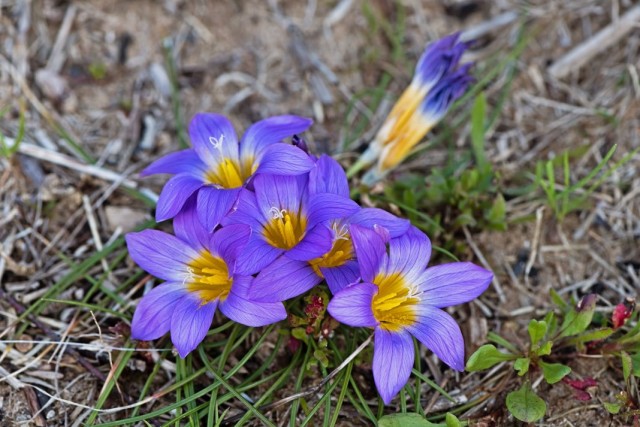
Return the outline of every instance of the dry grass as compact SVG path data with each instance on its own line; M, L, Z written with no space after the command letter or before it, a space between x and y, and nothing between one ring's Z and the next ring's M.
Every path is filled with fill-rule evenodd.
M597 164L613 144L618 144L615 161L640 146L640 33L637 19L617 40L588 52L588 61L571 59L570 51L608 27L618 32L621 15L638 8L629 1L539 1L526 6L514 0L490 2L407 0L399 3L389 0L321 2L265 1L232 2L124 0L73 2L13 0L0 5L0 98L7 109L0 123L0 131L9 138L16 138L22 101L27 133L17 155L0 162L0 425L83 425L102 393L106 379L120 376L104 407L118 410L101 415L102 422L127 416L136 405L142 414L173 401L166 396L136 401L150 368L163 354L145 346L131 353L126 323L138 298L152 283L127 258L121 235L149 222L162 179L139 180L135 172L162 154L178 149L184 138L184 122L197 111L223 111L242 129L256 119L289 112L315 118L310 137L315 152L331 152L347 165L355 158L358 145L369 138L410 76L412 65L427 41L459 29L480 38L470 57L482 69L513 50L518 32L525 23L531 36L512 73L504 68L486 87L489 104L500 113L487 134L487 154L505 187L524 186L537 161L583 147L571 164L571 180L578 180ZM487 264L498 274L494 287L476 303L457 311L470 351L485 342L487 331L499 332L518 344L526 339L526 322L550 309L549 289L576 296L598 289L604 313L640 287L640 154L605 179L584 208L557 222L539 194L526 193L508 199L508 233L465 230L468 257ZM599 404L619 392L620 369L610 359L579 357L572 366L576 374L594 376L600 383L591 403L574 401L569 386L538 386L550 406L546 421L551 425L618 425ZM428 375L460 403L476 401L463 415L493 425L513 424L504 408L505 393L514 388L515 372L503 369L472 375L456 375L442 368L422 349ZM468 147L469 126L465 123L455 133L456 139L414 156L397 177L407 170L420 171L441 163L448 150ZM393 21L404 12L404 39L399 47L379 24L367 20L368 13ZM152 393L177 381L173 356L163 361ZM425 411L447 410L452 404L430 390L423 397ZM353 370L355 380L366 384L369 375L366 364ZM359 415L345 403L339 422L348 423ZM284 425L289 419L286 405L269 416ZM374 105L375 87L386 89L392 97ZM277 392L277 399L293 394L293 387ZM557 64L567 55L570 60L560 73ZM271 348L266 344L259 357L265 361ZM247 339L247 348L259 339L256 333ZM177 93L172 76L171 63L176 67ZM308 378L303 389L318 382L319 378ZM276 358L282 365L289 357L284 352Z

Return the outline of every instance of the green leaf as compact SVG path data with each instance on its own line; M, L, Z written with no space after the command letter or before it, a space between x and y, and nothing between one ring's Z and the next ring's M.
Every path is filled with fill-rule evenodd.
M558 382L567 375L571 372L571 368L565 365L557 363L548 363L541 361L537 361L542 370L544 378L548 384L554 384Z
M520 358L515 361L514 365L514 369L517 371L519 376L523 376L524 375L528 372L530 364L530 359L528 358Z
M505 348L510 351L510 352L515 354L518 353L518 349L510 342L504 338L497 334L493 332L488 332L487 337L488 340L497 344Z
M512 354L500 352L496 347L491 344L487 344L482 346L472 354L468 361L467 360L466 370L470 372L485 370L501 362L515 359L518 357Z
M303 328L295 328L291 330L291 335L295 338L301 341L306 342L307 338L308 337L305 329Z
M460 421L456 416L451 413L447 413L445 417L445 423L447 427L460 427L463 425Z
M490 168L486 158L485 147L485 121L486 99L484 93L480 91L475 100L471 112L471 140L473 153L479 170L484 173Z
M529 323L528 330L532 346L535 345L544 338L547 330L547 323L544 321L539 321L532 319Z
M553 289L550 290L550 295L552 302L560 308L560 309L565 310L569 308L569 304L563 300L561 296Z
M513 416L519 420L525 422L534 422L542 418L546 412L546 403L534 393L529 382L525 382L520 389L509 393L506 398L506 404L508 409Z
M535 350L535 353L539 356L543 356L551 354L551 351L553 343L550 341L546 341L539 349Z
M640 377L640 353L635 353L630 356L632 360L632 371L634 376L639 377Z
M547 332L549 336L553 336L555 333L557 329L557 318L554 313L555 312L551 311L545 316L544 320L547 324Z
M595 310L595 306L596 298L592 293L582 298L578 305L578 309L572 308L565 317L561 328L562 330L561 337L574 336L579 334L585 331L591 323Z
M449 427L445 424L435 424L430 422L420 415L416 413L406 413L404 414L400 413L398 414L385 415L378 420L378 426L381 427Z
M604 402L603 404L605 409L611 414L618 414L621 408L621 404L619 403L612 403Z
M574 337L568 340L567 343L572 345L579 344L583 344L589 342L596 341L600 341L605 339L612 335L614 331L612 328L603 328L595 330L589 331L585 333Z
M620 354L622 362L622 367L624 380L627 381L629 378L631 374L632 370L633 362L630 355L626 352L621 350L621 354Z

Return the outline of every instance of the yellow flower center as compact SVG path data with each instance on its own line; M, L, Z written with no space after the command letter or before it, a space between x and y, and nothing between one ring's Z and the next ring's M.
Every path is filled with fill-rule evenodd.
M210 184L227 189L234 189L242 186L250 176L254 173L257 168L257 164L252 159L248 159L244 164L240 164L236 161L231 159L226 158L218 164L217 169L207 171L206 176L206 181Z
M189 263L189 272L185 279L186 286L189 291L198 293L204 304L218 299L222 301L229 295L233 280L229 275L228 267L226 263L223 259L214 256L207 251L202 251L199 257Z
M321 257L310 260L309 263L317 275L324 278L320 268L325 268L338 267L343 265L348 261L352 259L354 254L353 247L350 235L344 226L340 227L337 223L334 223L333 227L335 234L332 247L329 252Z
M285 210L280 210L273 206L270 211L272 217L263 230L263 234L267 242L274 247L286 250L291 249L299 243L305 235L307 222L306 217L298 212L292 212L290 213Z
M372 309L374 316L380 323L380 327L386 330L395 332L400 330L415 323L416 319L416 306L420 300L415 294L413 289L407 284L401 273L395 273L388 275L381 273L375 277L373 282L378 286L378 293L372 298Z

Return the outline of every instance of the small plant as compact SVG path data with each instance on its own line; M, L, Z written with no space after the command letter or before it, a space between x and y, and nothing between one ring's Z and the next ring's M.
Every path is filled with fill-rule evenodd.
M24 138L25 132L25 109L24 102L22 102L20 108L19 125L18 132L15 138L11 143L7 143L4 135L0 132L0 156L7 158L11 158L18 150L21 143ZM6 107L0 111L0 119L8 112L9 107Z
M591 400L588 389L597 386L597 382L592 378L588 377L583 380L571 380L567 377L573 370L564 363L556 363L552 361L569 361L568 355L578 352L586 352L621 358L623 375L628 389L619 394L616 402L604 403L605 408L612 414L618 413L623 406L635 408L635 403L629 396L629 379L631 375L640 376L640 324L636 323L632 328L625 328L635 309L635 300L629 299L616 307L610 320L611 328L605 325L610 322L594 310L598 296L593 293L584 297L576 304L567 303L553 290L550 297L560 310L560 316L551 311L541 320L532 319L528 324L529 346L525 349L520 349L504 338L494 333L488 333L488 339L500 347L490 344L483 345L468 360L466 369L471 372L487 370L502 362L512 362L514 369L520 377L527 377L521 386L507 395L506 402L507 408L514 417L525 422L535 422L545 415L547 406L544 400L537 396L531 385L532 374L541 372L545 381L550 385L563 381L575 390L577 400Z

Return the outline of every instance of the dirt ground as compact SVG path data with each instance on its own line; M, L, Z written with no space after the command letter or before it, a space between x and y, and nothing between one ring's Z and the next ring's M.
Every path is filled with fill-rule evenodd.
M616 42L600 49L586 64L573 63L565 76L554 75L553 68L568 52L637 7L632 1L569 0L521 2L514 0L352 0L267 1L143 0L8 0L0 3L0 130L9 139L18 135L20 111L24 110L27 130L17 157L0 160L0 332L0 425L82 425L101 390L103 381L71 354L48 341L47 329L77 343L123 344L116 317L98 321L72 306L53 302L24 330L13 320L70 271L69 259L78 266L107 244L153 216L153 209L126 190L134 188L154 200L165 180L159 176L142 180L135 174L155 158L179 148L183 126L195 112L212 111L227 113L239 130L266 116L289 113L312 117L315 123L308 135L313 151L333 153L347 167L411 78L412 67L427 42L457 30L479 37L468 56L481 71L514 48L520 30L525 26L531 36L516 64L507 99L499 99L508 79L506 69L490 81L486 90L490 108L502 104L499 116L487 135L488 156L505 187L519 184L523 171L568 149L583 148L583 155L572 163L572 178L580 179L601 160L612 144L619 144L613 161L640 146L640 20ZM636 156L608 178L589 200L589 205L558 223L541 198L527 194L510 197L507 204L508 232L472 231L466 236L469 259L488 264L496 274L497 283L475 303L457 309L470 355L491 330L525 346L527 320L543 316L550 306L549 289L577 297L596 290L600 295L599 310L606 314L627 296L635 297L640 281L640 156ZM550 407L542 425L575 426L626 425L602 408L621 390L622 372L618 361L577 355L570 364L576 377L593 376L599 383L590 401L578 401L567 384L535 385ZM469 400L484 390L496 391L462 415L483 425L518 425L505 411L504 396L518 384L515 372L458 375L435 368L434 379L453 395ZM104 286L126 299L139 294L141 283L120 289L136 268L122 255ZM395 46L375 17L394 21L404 16L403 58L397 59ZM144 360L134 357L129 361L119 386L139 390L144 382ZM76 350L102 377L110 371L111 351ZM379 84L384 75L391 75L387 100L371 111L364 96ZM414 157L398 174L436 165L443 146ZM75 280L56 300L80 300L93 285L88 280ZM468 145L469 126L463 126L449 144L457 149ZM369 128L354 140L352 129L363 116L370 119ZM347 405L339 422L349 426L357 412ZM103 262L88 270L96 279L107 270ZM10 346L1 338L37 342ZM132 403L114 397L107 408ZM441 410L448 408L441 398L432 407ZM174 62L178 93L171 82ZM80 154L71 141L78 142L86 156ZM105 422L126 415L100 417ZM97 162L87 169L88 158Z

